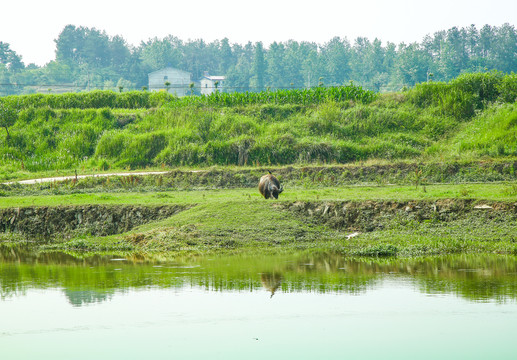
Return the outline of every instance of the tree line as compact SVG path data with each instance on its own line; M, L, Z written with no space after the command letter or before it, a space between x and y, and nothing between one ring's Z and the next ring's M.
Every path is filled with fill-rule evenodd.
M96 89L108 89L122 91L146 88L148 80L148 73L166 67L172 67L191 72L193 81L198 80L206 70L213 75L226 75L225 90L239 92L341 85L352 82L374 91L396 91L426 81L448 81L463 73L497 70L506 73L517 72L517 29L511 24L498 26L485 25L480 29L473 25L461 28L455 27L425 36L421 42L396 44L391 42L384 44L378 39L371 40L361 36L351 42L346 38L335 37L323 44L301 41L274 42L267 47L261 42L242 44L232 43L226 38L208 43L201 39L184 41L172 35L162 38L154 38L135 46L129 45L122 36L110 36L104 31L92 28L67 25L61 32L56 40L56 58L43 66L25 65L20 55L13 51L8 43L0 42L0 95L18 94L38 92L77 91Z

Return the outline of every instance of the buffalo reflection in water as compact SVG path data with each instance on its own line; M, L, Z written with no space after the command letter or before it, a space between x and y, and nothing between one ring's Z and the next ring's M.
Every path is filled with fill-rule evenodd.
M266 273L261 273L261 282L265 289L266 289L271 292L271 294L270 298L272 298L276 291L280 286L284 277L280 274L276 273L272 273L264 272Z

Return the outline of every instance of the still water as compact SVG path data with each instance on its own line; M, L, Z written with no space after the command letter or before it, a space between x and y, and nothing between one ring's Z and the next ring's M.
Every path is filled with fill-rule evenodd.
M334 255L300 256L186 258L168 259L136 257L118 258L96 256L80 259L64 254L35 254L2 250L0 256L0 359L13 359L315 359L516 359L515 340L517 333L517 258L498 256L461 256L408 260L355 260Z

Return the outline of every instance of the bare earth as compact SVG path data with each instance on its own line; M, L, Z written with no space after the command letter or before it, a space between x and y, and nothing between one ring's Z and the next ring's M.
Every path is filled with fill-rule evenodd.
M156 171L154 172L147 172L129 173L131 172L123 173L114 173L100 174L82 175L78 175L55 177L44 178L15 181L3 183L3 184L8 185L17 183L20 184L35 184L39 183L52 182L56 181L56 182L74 179L76 178L79 179L91 177L98 177L121 176L131 176L131 175L135 176L156 175L165 174L169 171Z

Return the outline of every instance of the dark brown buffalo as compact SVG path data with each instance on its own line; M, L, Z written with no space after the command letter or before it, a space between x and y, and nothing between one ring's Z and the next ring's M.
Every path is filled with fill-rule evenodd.
M283 191L283 187L280 184L279 180L269 171L269 174L262 176L259 183L259 190L262 195L267 199L272 198L278 199L278 195Z

